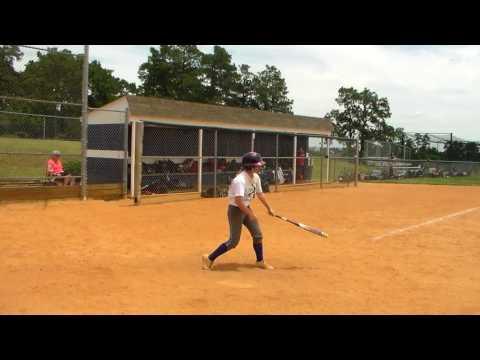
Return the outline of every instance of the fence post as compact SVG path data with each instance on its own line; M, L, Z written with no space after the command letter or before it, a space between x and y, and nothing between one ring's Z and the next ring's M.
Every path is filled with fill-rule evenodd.
M203 171L202 173L203 158L202 154L203 148L203 129L200 128L198 131L198 191L201 195L202 191L202 179Z
M130 177L131 197L135 199L135 182L136 160L136 132L137 130L136 121L132 121L131 130L131 139L130 144L131 142L130 157Z
M213 181L214 189L213 196L216 197L217 197L217 172L218 152L218 131L219 130L215 129L214 136L214 177Z
M355 157L354 174L355 178L354 179L354 185L357 186L358 186L359 168L359 141L360 140L356 139L355 152Z
M87 182L88 180L87 167L88 127L88 90L89 52L89 46L85 44L84 49L83 64L82 87L82 114L81 149L82 156L81 171L82 176L81 185L81 195L83 200L87 200Z
M254 130L251 135L251 152L254 152L255 147L254 143L255 145L255 130Z
M135 133L135 169L134 173L135 175L134 190L135 188L134 195L134 201L136 205L139 205L141 200L142 182L142 174L143 168L142 164L143 146L144 123L140 121L135 123L136 130Z
M127 198L128 190L128 159L129 151L128 142L129 118L128 107L125 111L124 133L124 151L123 172L123 199Z
M336 179L336 158L332 158L333 171L333 175L332 179L334 183Z
M293 180L293 184L296 184L296 174L297 170L296 166L297 154L297 135L294 135L293 144Z
M320 187L323 188L323 157L321 154L320 159ZM322 142L323 144L323 139Z
M327 153L326 157L327 161L326 172L326 182L329 183L329 175L330 157L330 138L327 138Z
M279 134L276 134L276 147L275 166L275 191L278 192L278 166L279 146Z

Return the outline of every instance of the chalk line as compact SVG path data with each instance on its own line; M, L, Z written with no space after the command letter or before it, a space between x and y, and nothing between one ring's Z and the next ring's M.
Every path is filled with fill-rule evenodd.
M477 210L480 209L480 207L475 207L458 212L447 215L414 225L403 228L398 229L391 231L379 236L372 238L372 240L379 240L386 237L399 234L404 232L418 228L424 226L432 224L451 218L463 215Z

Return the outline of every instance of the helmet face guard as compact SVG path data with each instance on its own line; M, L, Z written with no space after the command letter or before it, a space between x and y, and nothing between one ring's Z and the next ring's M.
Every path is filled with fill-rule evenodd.
M244 154L242 158L242 167L243 167L247 169L255 167L260 167L264 165L265 165L265 163L262 159L261 155L258 153L254 152L250 152L245 154Z

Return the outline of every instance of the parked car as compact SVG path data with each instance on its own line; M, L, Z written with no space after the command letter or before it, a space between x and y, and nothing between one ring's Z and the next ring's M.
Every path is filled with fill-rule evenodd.
M408 175L411 177L420 177L424 175L424 173L422 169L420 168L416 168L418 169L412 169L408 170Z
M369 180L380 180L384 179L384 176L382 171L380 170L372 170L368 177Z
M427 174L432 177L437 177L441 176L441 174L439 170L437 168L433 167L432 168L428 168L427 170Z
M407 177L408 173L406 169L397 169L395 173L395 177L398 178L398 179Z

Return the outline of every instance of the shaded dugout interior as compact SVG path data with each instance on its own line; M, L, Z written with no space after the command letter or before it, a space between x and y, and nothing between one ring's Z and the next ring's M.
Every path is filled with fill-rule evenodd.
M302 148L306 151L308 147L308 136L330 136L333 128L331 122L326 119L268 112L256 110L137 96L125 96L89 114L87 164L89 183L121 182L128 180L129 189L134 178L133 172L135 133L132 129L132 124L140 121L144 123L143 146L143 165L142 187L167 178L178 177L182 182L185 190L198 191L199 152L199 129L203 128L202 145L202 186L212 186L215 160L215 131L217 131L217 184L223 184L228 182L236 164L244 153L253 150L259 152L266 158L267 167L273 167L273 159L276 154L276 138L278 133L278 157L294 157L294 139L296 135L297 149ZM292 167L294 159L279 159L279 165L287 169ZM128 152L128 157L125 162L125 152ZM128 172L123 171L126 163Z

